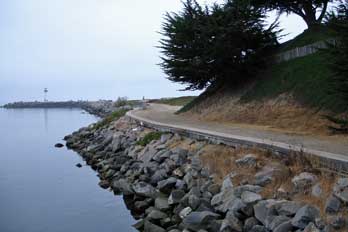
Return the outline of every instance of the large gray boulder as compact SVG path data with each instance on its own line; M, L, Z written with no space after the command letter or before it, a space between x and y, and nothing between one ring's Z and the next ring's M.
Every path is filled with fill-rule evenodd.
M241 196L241 201L242 199L243 203L248 204L253 204L261 200L262 198L262 196L256 193L248 191L244 191Z
M285 201L281 201L275 204L275 208L278 214L281 215L291 217L295 215L299 209L303 207L303 204L298 202L293 201L289 201L283 200Z
M306 190L312 187L313 185L317 180L318 179L316 175L307 172L303 172L296 176L292 179L292 182L296 189L297 190L301 191L302 190Z
M287 232L292 231L293 227L291 223L291 220L287 221L286 221L280 224L276 227L274 228L273 232Z
M219 193L220 191L221 186L218 184L214 184L216 183L209 185L207 191L211 193L213 195L215 195Z
M168 201L169 204L171 205L180 203L180 202L185 195L185 192L182 190L173 190L170 195Z
M224 191L212 197L211 204L217 211L224 213L226 213L234 204L237 199L241 200L235 196L234 193L233 189L230 188L230 189Z
M223 220L220 228L220 232L231 232L229 231L238 232L242 232L243 230L243 225L241 221L237 218L231 214L227 214L226 218Z
M338 212L340 210L341 204L340 200L334 196L330 196L327 200L325 206L325 212L330 214L334 214Z
M150 182L151 184L155 184L167 178L168 178L168 176L166 170L162 169L160 169L156 171L155 172L151 177Z
M249 217L251 218L247 218L244 223L243 230L246 231L250 231L255 225L259 225L259 221L255 218L253 217Z
M112 184L112 189L117 193L121 192L122 193L125 195L130 195L134 194L134 192L131 186L126 179L121 179L114 181Z
M221 192L228 190L233 188L233 184L231 180L231 176L229 175L228 175L224 178L221 188Z
M157 149L152 145L149 145L144 148L146 149L143 149L139 154L138 152L138 156L137 159L143 161L146 166L152 159L156 154L157 153Z
M257 185L240 185L242 186L238 186L234 188L234 195L238 197L241 197L242 193L246 191L252 192L255 193L260 193L262 191L262 187Z
M273 175L276 170L274 167L270 166L264 166L260 171L255 174L255 180L254 182L256 185L265 186L270 183L273 179Z
M327 220L330 226L331 225L334 229L338 230L342 229L346 224L346 219L344 217L340 216L329 216L327 219Z
M320 232L320 231L312 221L311 223L310 223L304 228L304 232Z
M173 134L169 133L164 133L166 134L162 134L160 140L160 141L162 144L167 142L167 141L173 137Z
M155 201L155 207L160 210L163 211L165 211L169 209L170 207L168 203L168 198L164 196L160 196L156 198Z
M147 183L143 182L139 182L133 185L133 190L137 195L141 196L155 199L157 195L157 192L155 188L151 185Z
M317 197L317 198L321 197L321 196L323 192L322 188L320 183L315 184L312 188L312 193L311 191L312 196Z
M155 154L155 155L151 158L155 161L159 163L161 163L168 158L169 158L172 153L170 150L161 150Z
M198 208L201 203L201 202L200 198L195 195L189 195L188 198L188 203L190 207L194 210L196 210Z
M157 186L160 191L167 194L171 193L172 190L175 186L177 182L177 179L173 177L170 177L170 178L160 181Z
M249 154L245 155L245 156L241 158L236 160L235 162L238 166L245 167L252 167L256 166L257 162L257 159L255 155L251 154Z
M187 207L183 209L179 212L179 217L183 219L187 217L192 211L193 210L189 207Z
M320 212L318 208L312 206L306 205L299 209L295 215L295 217L291 220L293 226L302 229L304 229L309 223L314 222L316 221L314 220L320 216Z
M144 227L144 232L166 232L166 230L161 227L156 225L152 223L147 220L145 220Z
M339 178L337 182L334 187L334 195L342 201L347 204L348 202L348 178Z
M256 225L249 231L247 232L269 232L269 230L265 227L260 225Z
M266 219L270 217L271 216L275 216L277 213L274 206L278 202L272 199L268 199L270 200L264 200L260 201L253 207L254 209L255 217L264 225L268 224L267 223Z
M154 209L147 215L146 219L147 219L151 221L163 219L168 217L169 216L165 213L160 211L161 210Z
M274 231L277 227L278 229L279 230L280 230L279 226L286 222L291 224L290 218L289 218L285 216L274 216L270 222L266 227L272 231Z
M183 223L185 226L185 228L195 231L197 231L200 229L204 229L212 220L217 219L221 216L217 214L209 211L204 211L202 212L194 212L190 213L187 217L184 218Z

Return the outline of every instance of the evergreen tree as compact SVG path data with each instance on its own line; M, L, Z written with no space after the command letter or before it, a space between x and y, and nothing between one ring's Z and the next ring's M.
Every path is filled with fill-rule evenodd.
M344 99L348 106L348 103L348 42L348 1L346 1L346 4L342 4L337 8L337 12L333 12L328 16L327 23L330 28L332 28L335 33L336 44L329 44L329 48L327 51L330 57L330 62L329 64L333 74L333 83L335 91L335 94L337 94ZM333 132L348 133L348 118L344 119L342 118L332 117L328 116L327 118L338 126L330 127Z
M264 68L265 62L263 56L266 49L277 44L276 33L272 31L274 28L274 25L266 30L264 20L265 16L261 10L251 6L248 1L238 0L230 0L221 6L216 4L211 7L201 7L196 1L188 0L184 4L183 11L179 13L166 13L162 34L164 37L160 42L163 56L161 65L169 80L187 85L186 90L190 90L203 89L218 82L231 83L238 83L243 81L248 78L255 76L258 70Z

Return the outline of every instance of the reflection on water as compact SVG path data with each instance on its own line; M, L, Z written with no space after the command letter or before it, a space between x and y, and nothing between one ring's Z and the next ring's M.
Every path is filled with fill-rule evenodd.
M44 119L45 131L48 132L48 110L46 107L44 110L43 108L44 114Z
M76 163L83 162L77 154L64 148L60 149L54 148L55 143L62 142L62 138L73 131L96 121L96 118L88 114L81 114L81 110L75 109L45 109L11 110L0 109L0 126L1 136L0 145L1 149L0 156L0 232L16 232L20 231L33 232L48 231L52 232L81 231L88 232L101 231L105 232L112 231L135 231L131 226L134 222L121 197L116 197L112 193L99 188L97 174L88 167L84 167L80 169L75 167Z

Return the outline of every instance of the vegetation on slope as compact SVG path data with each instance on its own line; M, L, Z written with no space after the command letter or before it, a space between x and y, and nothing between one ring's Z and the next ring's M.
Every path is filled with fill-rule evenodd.
M122 110L115 111L95 124L94 127L95 129L99 129L104 127L108 125L112 122L117 120L122 117L126 114L128 110L126 109L120 109Z
M312 29L308 29L293 39L284 43L280 45L279 49L275 52L282 52L290 50L298 47L302 47L320 41L324 41L333 37L334 35L332 31L329 27L322 25L316 27Z
M147 133L144 137L137 142L137 145L144 146L145 146L151 142L151 141L155 140L159 140L161 137L163 133L162 132L155 131Z
M153 103L164 104L174 106L183 106L188 104L196 98L195 96L182 96L184 97L170 98L165 98L152 100L149 102Z
M348 109L347 105L340 95L334 88L332 84L332 73L327 62L328 56L322 53L317 53L312 55L277 64L271 67L262 74L262 78L242 97L242 101L246 102L254 100L262 100L265 98L273 98L283 93L290 93L294 96L296 100L304 105L328 110L340 113Z

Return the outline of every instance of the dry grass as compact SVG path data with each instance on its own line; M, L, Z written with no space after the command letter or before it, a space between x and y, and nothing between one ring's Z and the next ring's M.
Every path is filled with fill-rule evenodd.
M202 120L222 123L245 124L262 126L268 129L286 131L292 133L306 134L327 135L331 132L326 128L333 123L331 123L322 116L328 114L328 112L320 111L316 109L312 109L302 106L293 99L293 97L285 94L281 95L276 98L259 101L254 101L242 104L240 100L241 94L228 95L224 94L216 94L197 105L184 115Z
M237 149L222 145L207 145L201 152L201 156L200 156L204 166L216 177L216 181L221 182L225 176L231 173L239 174L232 178L232 180L234 185L240 185L246 182L251 183L254 179L255 174L265 166L271 164L272 166L279 167L280 171L275 172L272 182L264 187L261 195L265 198L284 198L284 196L280 196L278 191L280 188L289 193L293 192L294 186L291 181L293 177L303 172L309 172L315 174L318 178L318 182L322 189L322 195L319 197L315 197L311 195L312 188L309 188L305 191L299 192L293 195L285 197L290 200L294 200L319 207L324 220L326 218L325 211L325 206L326 200L332 192L333 186L337 179L337 175L332 173L324 172L318 169L313 168L310 162L301 154L293 154L281 159L273 156L270 152L257 149L247 149L239 148ZM234 161L246 155L247 154L254 154L257 158L257 166L246 168L239 167Z
M251 149L237 148L235 149L228 146L222 145L207 145L202 149L201 154L201 159L203 163L208 169L212 173L216 176L216 181L222 181L224 177L232 172L239 174L233 178L234 183L239 183L246 180L252 181L251 180L259 169L265 164L261 157L267 157L270 155L268 153L260 150L255 149ZM254 154L257 158L257 165L254 167L246 168L240 167L236 165L235 160L239 159L247 154Z

